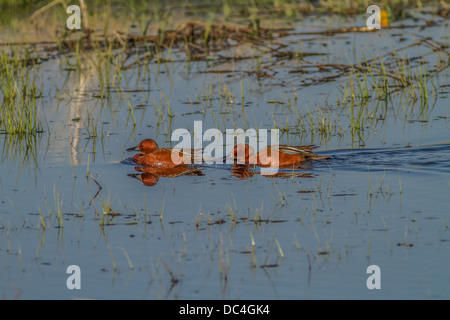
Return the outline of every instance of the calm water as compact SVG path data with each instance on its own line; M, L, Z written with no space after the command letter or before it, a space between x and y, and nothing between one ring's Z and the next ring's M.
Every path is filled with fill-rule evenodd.
M0 167L0 295L7 299L58 299L87 298L120 299L450 299L450 230L450 167L449 76L448 69L430 78L427 89L431 97L425 102L410 102L404 92L393 94L386 109L375 109L373 99L360 108L374 108L374 121L365 123L365 130L354 136L349 128L349 110L338 103L349 77L343 76L329 82L309 85L318 74L290 73L296 67L293 61L265 60L261 62L273 61L273 77L263 78L248 74L259 62L255 59L222 62L190 62L152 63L144 67L121 72L123 95L114 87L106 99L97 98L101 89L95 72L89 69L79 76L65 69L67 57L61 56L34 67L42 79L43 95L39 100L45 131L34 140L29 156L19 144L8 144L6 135L0 136L3 149ZM193 129L194 121L202 121L203 128L235 129L289 127L281 136L280 143L321 145L316 152L332 156L329 160L307 163L293 176L270 178L257 174L242 180L229 165L206 165L198 167L203 175L160 176L150 187L135 177L140 173L127 159L133 154L123 151L145 138L153 138L162 146L175 145L169 141L171 132L178 128ZM348 33L332 36L293 35L278 40L294 50L301 44L303 51L323 53L308 60L319 63L356 63L366 57L380 56L413 43L420 37L432 36L433 40L448 43L448 22L427 28L383 30L375 33ZM299 118L307 126L310 115L316 120L325 114L335 123L329 135L300 130ZM295 31L320 30L349 24L345 21L321 19L294 23ZM444 55L430 54L430 47L414 46L403 52L410 57L424 56L424 70L431 70ZM78 265L81 270L81 290L69 290L66 286L68 265ZM381 290L369 290L366 284L370 264L381 268ZM100 223L104 207L109 205L115 214ZM235 70L231 73L203 73L214 69ZM63 227L59 226L57 211L63 212ZM92 137L92 128L97 128L97 137ZM174 117L168 116L169 103ZM350 23L363 25L363 20Z

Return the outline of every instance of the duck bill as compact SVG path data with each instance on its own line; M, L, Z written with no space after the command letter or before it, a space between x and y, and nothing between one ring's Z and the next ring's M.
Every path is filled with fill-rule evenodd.
M134 178L141 181L141 174L136 174L132 173L134 174L127 174L127 176Z
M126 151L130 152L131 151L140 151L138 147L140 146L136 146L131 148L126 149Z

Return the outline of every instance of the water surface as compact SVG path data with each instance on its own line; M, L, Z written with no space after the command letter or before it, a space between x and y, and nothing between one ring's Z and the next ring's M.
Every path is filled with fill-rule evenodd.
M422 63L411 60L412 68L421 68L430 73L427 85L428 99L411 100L406 89L393 93L384 105L372 90L367 103L354 105L356 111L365 108L374 114L363 122L363 130L352 130L349 105L341 101L351 77L343 75L331 81L314 83L323 73L337 75L336 69L299 73L300 61L278 59L263 53L260 59L186 62L183 52L174 50L168 63L152 62L142 67L121 71L115 86L102 87L94 69L88 66L80 73L66 68L69 57L61 55L33 67L42 80L42 97L38 100L46 131L31 139L32 149L10 142L11 135L0 134L0 144L3 148L0 166L0 295L7 299L70 299L74 298L127 299L449 299L450 234L448 229L450 205L449 69L434 75L430 72L445 55L421 45L400 52L407 57L423 57ZM230 165L200 165L202 175L159 176L151 187L136 179L141 172L127 159L134 154L124 151L145 138L153 138L162 146L175 145L170 140L171 132L178 128L193 129L194 121L202 121L203 128L281 129L280 143L320 145L316 153L330 156L329 160L306 163L291 176L270 178L254 172L247 178L234 174ZM372 33L345 33L332 36L295 34L299 32L363 24L362 18L345 22L334 16L317 20L307 19L292 22L292 35L278 40L290 49L318 53L307 60L316 63L357 63L369 57L380 56L413 43L420 37L431 37L435 41L448 43L448 20L427 28L387 29ZM66 289L67 267L74 264L81 268L81 290ZM381 270L381 290L369 290L366 285L369 265L378 265ZM255 44L232 49L244 52L258 52L263 49ZM270 77L257 76L253 73L260 64L272 64L264 70ZM331 123L328 133L318 132L317 125L323 119Z

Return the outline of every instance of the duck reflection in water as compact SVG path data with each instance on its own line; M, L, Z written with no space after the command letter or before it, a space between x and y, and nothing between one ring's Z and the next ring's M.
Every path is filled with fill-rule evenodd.
M172 178L182 176L204 176L204 173L199 169L187 166L178 166L170 168L146 167L135 167L135 170L139 172L139 173L128 174L128 176L135 178L141 181L144 185L149 186L155 186L161 177Z
M294 177L303 178L311 178L314 176L310 173L300 172L297 170L305 170L304 168L302 169L299 167L293 167L292 170L281 171L271 174L265 174L262 172L256 170L257 166L253 165L243 164L234 164L231 169L231 173L236 177L242 179L247 179L257 174L269 178L290 178Z

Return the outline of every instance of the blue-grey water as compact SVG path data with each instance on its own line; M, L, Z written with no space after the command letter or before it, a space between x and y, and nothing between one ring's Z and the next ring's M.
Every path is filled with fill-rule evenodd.
M120 87L110 87L109 95L103 99L97 97L101 90L95 70L87 65L81 76L64 68L66 56L58 56L34 67L42 79L43 95L38 101L45 131L31 141L33 147L25 148L5 134L0 135L0 143L3 147L0 168L0 297L7 299L65 299L82 298L105 299L448 299L450 283L450 168L449 69L428 78L429 100L410 100L405 89L391 96L388 105L375 108L377 101L370 98L367 105L357 105L354 109L367 108L374 113L359 133L352 133L348 106L339 103L350 78L343 76L329 82L309 85L320 73L310 75L288 72L298 67L295 62L274 60L273 77L261 78L244 71L256 69L257 59L226 61L216 65L208 62L183 62L154 63L121 72ZM317 153L330 156L329 160L308 162L292 176L269 178L254 171L246 178L235 174L230 165L205 165L197 167L204 175L153 176L153 186L146 185L137 177L141 173L128 159L134 154L124 151L145 138L153 138L162 146L175 145L170 140L171 132L178 128L193 129L194 121L202 121L203 129L290 128L282 133L280 143L318 145ZM390 29L369 33L348 33L332 36L293 35L279 40L294 48L300 45L304 51L323 53L309 60L319 63L355 63L369 56L379 56L414 43L420 35L444 43L448 41L448 21L428 28ZM444 55L425 46L414 46L402 52L412 57L425 55L424 71L431 70ZM324 30L324 26L339 27L346 23L330 21L299 21L294 24L295 31ZM81 269L81 289L68 290L66 269L75 264ZM370 265L379 265L381 289L368 289L366 282L370 275L366 271ZM312 130L311 121L317 125L323 118L333 123L328 135ZM236 71L231 74L202 72L214 68ZM398 33L403 33L404 41L398 42Z

